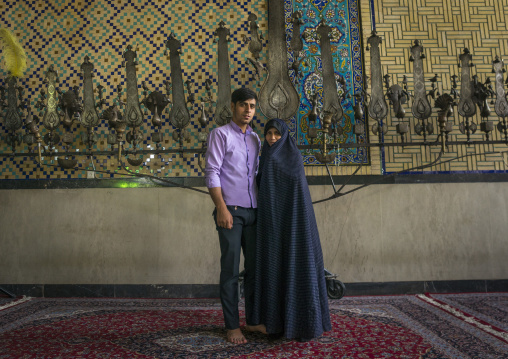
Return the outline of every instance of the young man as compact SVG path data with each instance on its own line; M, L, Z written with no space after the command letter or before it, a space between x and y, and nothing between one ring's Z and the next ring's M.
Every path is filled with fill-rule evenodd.
M211 197L216 207L213 213L219 237L221 252L220 294L227 334L227 340L232 343L239 344L247 342L240 328L239 321L238 298L238 284L240 257L240 252L243 247L245 272L244 280L246 321L248 326L256 323L251 323L255 266L256 236L256 219L257 197L256 174L260 144L259 138L249 125L254 116L257 102L257 95L251 89L241 88L233 92L231 101L232 121L224 126L212 130L209 136L205 167L206 183Z

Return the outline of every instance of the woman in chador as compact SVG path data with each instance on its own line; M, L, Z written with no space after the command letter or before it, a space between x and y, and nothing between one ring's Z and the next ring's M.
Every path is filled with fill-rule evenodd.
M259 191L258 196L256 280L254 310L257 326L248 326L247 330L273 334L279 334L289 339L309 340L320 336L331 328L322 252L312 203L306 178L301 154L294 141L289 135L288 127L282 120L272 119L264 127L265 139L262 150L257 178Z

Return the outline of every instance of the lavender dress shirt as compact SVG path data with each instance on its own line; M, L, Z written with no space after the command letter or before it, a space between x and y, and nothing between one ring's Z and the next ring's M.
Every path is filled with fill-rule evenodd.
M257 208L257 194L256 175L258 164L260 147L261 145L258 135L253 131L251 127L247 127L246 132L242 133L241 129L233 121L223 126L213 129L208 138L208 145L206 155L206 164L205 168L206 184L207 188L221 187L223 198L226 204L230 206L239 206L247 208Z

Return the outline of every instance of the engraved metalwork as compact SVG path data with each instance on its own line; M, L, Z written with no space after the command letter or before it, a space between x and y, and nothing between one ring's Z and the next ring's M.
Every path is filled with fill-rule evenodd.
M203 129L208 125L209 121L209 116L211 112L212 114L213 109L212 105L215 101L213 99L211 88L212 81L210 79L206 79L204 85L206 93L206 96L201 98L201 114L198 121L201 125ZM198 136L200 138L200 142L205 142L207 138L206 138L208 133L206 130L202 130ZM208 103L208 109L205 107Z
M379 47L382 41L381 37L377 35L376 31L373 31L372 34L367 41L370 47L371 63L371 97L368 109L369 116L377 121L384 119L388 113L388 107L384 97L383 88L383 77L381 67L381 60Z
M44 127L50 131L52 131L58 127L60 123L60 119L57 110L58 104L58 100L56 87L56 83L58 80L58 75L54 68L52 64L48 69L45 74L45 79L47 82L47 89L48 93L47 98L46 110L43 116L43 120L42 120Z
M96 108L94 97L93 83L92 79L94 66L89 60L90 60L88 56L85 56L84 61L80 67L83 77L83 112L80 118L81 124L86 127L96 127L99 122L99 117L97 113ZM102 96L102 92L100 90L99 94Z
M25 125L26 133L23 137L23 141L27 144L31 153L31 146L35 143L37 143L39 159L39 164L41 161L41 146L42 138L39 132L38 124L40 119L36 116L33 116L30 107L28 109L28 114L25 121Z
M500 121L498 123L496 127L500 133L504 134L506 140L508 141L508 124L505 117L508 117L508 103L506 98L506 94L504 88L505 82L504 84L503 74L506 70L504 68L504 63L502 59L501 61L497 55L493 63L493 71L496 75L495 79L496 85L496 97L495 110L496 114L500 117Z
M338 137L343 133L343 129L338 122L342 119L344 112L341 103L347 92L345 79L340 76L339 83L342 88L342 99L339 95L331 50L330 36L331 28L321 20L316 30L319 39L321 51L322 77L323 90L322 95L323 99L322 112L318 115L317 107L317 95L315 92L311 101L312 107L307 116L309 120L309 126L308 135L312 144L318 136L318 132L322 133L320 152L314 154L316 159L322 163L327 164L336 160L337 152L328 153L327 147L338 150ZM315 123L319 116L320 120L321 129L310 126L311 123ZM330 146L327 145L330 141Z
M248 48L249 52L251 52L254 59L259 59L260 55L259 54L262 49L262 42L261 44L262 36L258 33L259 26L257 23L257 17L255 14L251 13L248 18L251 37Z
M79 98L79 87L75 85L72 89L62 94L60 97L59 107L63 116L62 124L66 130L62 138L63 146L66 151L69 151L74 140L74 136L70 130L74 120L80 118L80 114L82 110ZM58 164L65 169L70 169L75 167L78 162L76 158L71 158L68 155L64 156L59 156L57 159ZM53 134L55 133L49 132L50 139L46 141L48 143L54 142L56 143L60 141L56 140L53 140Z
M293 31L291 40L290 43L292 52L296 52L296 54L295 58L298 58L299 53L302 51L303 47L303 42L300 35L300 27L303 23L302 19L302 15L301 11L297 11L293 13L292 17Z
M407 101L409 97L407 90L407 81L405 76L403 83L404 88L398 84L390 85L389 80L390 76L388 74L384 76L385 86L387 89L386 97L387 96L391 105L392 105L395 116L398 120L403 120L405 116L406 112L403 106ZM396 125L396 131L401 137L401 141L405 143L405 136L409 131L409 127L408 123L401 122Z
M137 55L135 51L131 50L133 46L129 45L123 55L125 60L126 74L126 99L124 115L125 120L130 127L137 127L141 125L143 121L143 116L139 102L136 69L137 64L135 60Z
M493 90L491 81L489 77L487 77L484 83L480 82L477 75L473 75L473 82L474 94L473 99L478 106L480 110L480 115L482 120L480 124L480 130L486 134L486 139L489 140L490 134L493 130L494 126L492 122L487 120L491 114L491 110L489 104L489 98L493 98L495 94L494 90ZM473 124L475 126L477 125Z
M502 118L508 117L508 102L506 98L506 95L504 87L504 81L503 74L506 70L504 68L504 63L497 55L493 63L493 71L495 74L496 101L495 104L495 111L498 116Z
M438 115L438 123L440 128L441 146L441 152L445 152L446 144L448 140L448 135L452 130L453 124L447 119L453 115L453 106L456 106L455 100L451 95L447 94L443 94L437 98L435 102L435 107L439 108Z
M293 61L290 68L294 71L295 77L295 81L302 76L299 70L300 66L305 60L305 56L300 55L303 48L303 43L302 39L300 35L300 28L303 23L302 19L302 15L301 11L295 11L292 16L292 25L293 23L292 37L290 43L291 49L293 53Z
M202 127L206 127L209 121L207 117L207 114L205 106L206 105L205 102L201 102L201 114L198 120Z
M330 130L334 115L332 112L328 112L323 116L322 121L323 144L321 151L315 154L316 159L320 162L326 164L330 163L334 161L336 157L336 153L328 153L327 146L327 134Z
M216 36L218 59L218 91L216 108L214 117L216 123L220 126L224 125L230 122L232 117L231 106L231 79L229 63L229 53L228 49L229 35L229 29L225 27L225 23L221 21L218 28L214 31L214 36Z
M180 41L176 39L175 35L171 33L166 43L166 46L170 53L170 62L172 85L172 108L169 117L172 124L179 129L182 129L188 125L190 121L190 114L188 109L186 106L186 102L184 94L184 85L182 75L180 54L181 52L181 45Z
M79 98L79 87L75 86L74 87L60 96L59 106L63 114L63 118L62 123L66 128L70 128L74 120L75 119L80 117L80 113L82 109Z
M427 98L424 75L423 64L423 60L425 57L423 53L423 47L417 39L411 49L413 66L414 84L414 95L412 109L413 116L419 120L425 120L429 118L432 112L431 106Z
M312 107L307 116L309 120L309 125L308 134L312 144L318 136L318 132L322 133L320 152L314 154L317 160L326 165L331 162L336 161L339 147L339 137L344 133L344 129L339 125L338 120L342 119L343 113L341 102L344 99L347 92L346 83L342 76L339 77L339 84L343 91L343 98L338 97L337 84L333 67L333 62L326 60L322 59L323 67L323 77L331 79L326 83L323 78L323 109L319 115L317 109L317 93L314 94L311 101ZM321 45L326 49L321 51L327 59L330 54L329 60L331 60L330 46L329 41L321 41ZM314 127L310 127L310 123L315 123L318 117L322 118L320 122L321 129ZM319 36L327 36L330 30L325 28ZM327 147L336 151L329 154ZM325 69L324 62L328 62Z
M460 55L459 60L460 67L462 68L461 73L461 80L460 99L457 110L460 116L467 117L473 117L476 113L476 107L473 98L473 85L471 80L470 69L473 65L471 64L472 56L467 48L465 48L463 54Z
M440 94L438 90L437 83L438 79L438 75L436 73L435 76L429 80L431 83L431 90L429 90L428 95L428 97L433 98L431 99L435 100L437 96L440 96Z
M288 65L285 28L284 1L269 0L268 5L268 25L269 33L267 69L268 73L267 77L261 88L259 96L259 105L262 113L269 119L278 118L286 120L295 115L298 109L299 103L299 96L288 74Z
M151 112L152 116L152 124L156 127L160 127L162 123L161 117L160 117L164 110L164 109L170 102L167 96L158 91L152 91L147 97L143 99L141 103Z
M70 169L75 168L79 160L73 159L58 157L57 160L58 164L63 168L66 169Z
M404 89L398 84L394 84L388 88L387 95L391 105L392 105L395 116L399 120L404 118L406 112L403 106L407 101L408 95Z
M150 92L145 82L143 80L142 84L144 97L141 102L147 110L151 111L151 120L152 124L155 128L155 132L151 132L151 137L152 141L156 144L156 148L159 149L164 136L160 130L163 122L161 116L165 108L170 102L167 96L159 91L154 91Z
M17 84L17 78L13 76L7 77L7 94L6 99L7 101L6 106L2 105L4 108L4 112L3 117L5 121L5 125L8 130L13 133L19 130L22 126L22 121L21 112L19 108L18 101L18 91L21 91ZM2 103L4 100L2 95L2 97ZM19 93L20 97L21 100L21 93ZM4 91L1 92L4 94Z
M20 131L23 122L22 117L22 110L26 103L23 99L23 88L17 86L17 77L11 76L6 79L7 87L7 96L5 96L5 89L0 86L0 109L3 110L3 117L5 120L5 126L9 132L6 138L6 143L11 146L13 152L15 152L17 146L22 144L23 137ZM0 118L2 118L2 114L0 112Z
M483 83L471 69L471 56L466 48L459 60L462 67L461 111L465 118L458 126L449 120L459 99L457 77L452 74L449 94L439 95L438 75L428 80L432 85L431 91L425 93L424 65L421 45L417 40L411 48L411 58L414 62L414 101L412 105L412 118L408 119L404 106L411 98L406 77L398 84L391 85L385 75L386 89L383 89L380 56L380 39L375 33L368 39L372 50L371 62L372 94L368 112L375 123L371 130L380 137L378 142L369 142L369 138L356 137L356 141L344 141L336 112L344 112L339 106L346 103L347 90L343 79L336 77L331 59L329 29L322 21L314 32L320 36L321 54L317 68L322 69L323 83L323 105L317 105L321 94L309 87L311 99L307 116L310 125L296 128L308 138L311 145L298 145L301 150L312 151L313 157L325 165L333 161L340 161L347 155L347 151L339 152L339 140L341 150L354 148L413 147L430 148L441 145L442 153L449 145L508 144L508 103L504 86L504 64L497 56L491 65L496 76L495 83L487 77ZM41 164L41 152L52 161L56 158L63 168L75 168L77 156L91 157L118 155L119 160L123 155L131 166L142 165L144 154L156 155L193 153L192 160L197 159L201 169L211 112L230 111L230 94L222 95L226 104L212 109L211 79L206 79L205 86L194 90L193 78L183 83L179 56L181 43L168 41L166 45L171 52L171 72L175 83L173 94L175 104L171 113L176 130L171 136L181 146L168 148L162 147L163 133L160 128L164 123L162 116L169 102L170 86L166 80L166 94L157 91L151 92L142 81L144 114L152 113L152 124L156 129L151 138L156 144L156 149L148 145L146 150L138 148L144 133L127 121L130 113L124 108L137 100L137 83L135 72L135 52L129 48L126 52L127 86L136 90L132 97L128 94L126 103L121 100L122 87L118 85L118 97L102 116L111 126L107 141L111 145L119 145L113 150L100 150L91 146L99 136L90 131L98 123L97 108L105 104L99 84L99 104L94 103L92 76L93 66L86 56L81 68L84 78L82 111L79 88L75 87L62 94L56 87L58 76L51 66L46 74L47 92L41 89L41 97L36 106L44 116L44 124L48 130L43 137L49 147L40 147L41 137L37 125L39 119L31 114L28 100L23 100L23 91L13 79L5 79L6 88L0 88L0 102L3 126L10 133L2 138L13 147L12 157L36 157L38 151ZM218 79L229 79L229 70L220 71L228 61L227 30L222 22L216 32L220 62ZM355 99L352 108L354 114L353 135L364 135L365 127L361 120L364 115L363 101L369 96L365 91L352 94ZM300 60L301 42L299 35L301 17L296 12L292 18L294 35L291 39L291 49L295 56L291 67L297 77ZM200 126L197 136L184 127L189 123L188 104L195 105L198 92L204 88L207 93L199 100L199 114L196 119ZM279 81L273 89L276 96L267 97L268 104L275 109L286 105L288 87ZM489 105L496 94L496 113L500 118L497 128L502 135L502 139L490 139L497 127L487 119L492 114ZM260 37L254 22L251 60L259 65ZM76 118L95 139L89 141L80 128L73 128L62 133L56 130L60 122L69 127ZM74 133L80 133L89 148L85 151L71 151L70 147L75 140ZM434 101L439 133L432 138L433 131L429 101ZM476 129L475 119L482 118L478 126L486 137L486 141L470 136ZM468 136L466 142L458 134L449 141L448 136L456 128ZM28 151L16 152L15 148L22 140L28 145ZM196 139L199 147L184 148L182 143ZM390 121L384 121L388 110L387 100L394 109ZM415 121L414 132L406 142L405 135L410 133L409 121ZM140 112L129 120L136 125L143 119ZM122 143L124 132L127 142L134 144L127 150ZM178 110L182 111L188 118L178 118ZM401 141L392 136L395 132L403 136ZM393 131L386 140L382 135L389 130ZM64 146L56 149L61 135ZM275 43L282 38L272 32ZM281 76L273 69L271 77ZM132 129L126 134L126 125L131 125ZM414 139L423 135L423 142ZM25 120L24 132L19 131ZM162 162L150 161L152 166ZM34 143L39 147L37 152L33 148ZM184 97L184 84L187 92Z
M485 83L480 82L477 75L473 75L473 86L474 92L473 99L479 108L480 110L480 115L482 118L486 118L490 116L491 112L489 104L488 99L494 96L495 92L493 91L491 81L489 77L486 78Z
M185 81L185 85L187 89L187 98L186 103L190 103L192 106L195 102L194 83L192 80L188 79L189 80Z
M249 40L245 35L244 38L244 42L249 44L248 47L249 52L252 54L252 58L247 58L246 63L251 65L254 69L254 78L252 79L259 80L260 78L262 70L266 70L262 63L259 61L260 53L262 49L262 44L261 40L264 38L260 35L258 30L259 26L257 23L257 16L252 13L248 16L250 33L251 36Z
M123 134L125 130L126 125L120 110L117 105L113 105L104 110L103 116L108 122L109 127L115 130L116 135L108 136L108 144L112 145L122 141L123 139Z

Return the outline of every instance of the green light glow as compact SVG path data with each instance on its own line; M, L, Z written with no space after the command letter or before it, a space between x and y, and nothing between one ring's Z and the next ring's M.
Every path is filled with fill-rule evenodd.
M126 182L122 182L117 185L118 188L138 188L139 186L139 184L137 183Z

